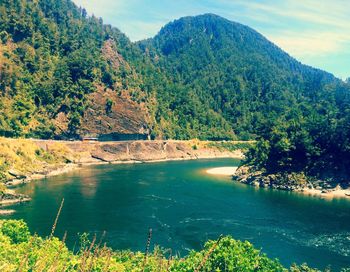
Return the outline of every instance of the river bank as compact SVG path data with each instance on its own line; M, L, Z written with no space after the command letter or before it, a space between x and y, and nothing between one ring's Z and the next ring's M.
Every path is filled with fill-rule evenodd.
M13 205L11 204L26 202L31 200L31 198L26 195L22 194L18 194L13 190L7 189L6 187L2 187L0 191L0 215L9 215L15 212L14 210L10 209L6 209L6 206ZM2 207L5 207L5 209L2 209Z
M240 166L233 176L233 180L241 183L250 185L255 187L276 189L295 192L310 196L314 196L328 199L339 198L343 198L350 199L350 187L347 185L344 189L344 184L334 182L329 182L322 180L312 180L303 173L294 173L284 174L280 173L272 174L267 174L260 171L254 171L250 168L245 166Z
M206 173L212 175L230 176L233 176L237 170L239 168L237 167L220 167L216 168L213 168L206 170Z
M5 184L7 188L13 188L21 184L51 176L60 175L84 165L103 164L145 163L178 160L187 160L217 158L243 158L243 154L242 150L229 150L221 148L219 144L208 141L200 141L196 140L188 141L177 141L173 140L163 141L135 141L113 142L98 142L39 140L29 139L16 139L0 138L0 181ZM13 203L25 201L26 197L7 191L0 198L0 204L8 204L9 197Z

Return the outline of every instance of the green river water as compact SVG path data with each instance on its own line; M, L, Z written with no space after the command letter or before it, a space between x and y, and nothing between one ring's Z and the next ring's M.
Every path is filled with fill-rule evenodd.
M58 224L56 235L62 237L64 232L68 231L68 244L73 249L79 233L86 232L99 235L106 231L106 243L114 249L144 250L149 227L153 229L152 243L169 248L183 256L191 249L200 249L207 239L216 239L220 234L231 235L237 239L250 241L270 257L279 259L286 267L294 262L299 263L306 262L310 265L319 268L325 268L329 263L336 271L341 267L350 267L350 200L328 200L287 192L256 188L232 182L229 177L209 176L205 171L210 168L238 165L239 161L230 159L183 161L141 164L109 165L99 165L79 168L67 174L38 181L22 186L18 191L29 195L33 198L31 202L14 206L16 213L9 217L25 219L32 231L44 236L49 234L61 200L65 197L65 203Z

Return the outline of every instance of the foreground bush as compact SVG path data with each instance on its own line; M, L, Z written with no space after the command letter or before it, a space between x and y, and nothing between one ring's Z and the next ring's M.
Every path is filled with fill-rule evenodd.
M87 235L82 235L79 252L73 252L68 249L64 242L55 237L41 238L36 235L30 236L27 225L21 220L0 221L0 271L8 272L13 271L113 271L121 272L136 271L209 271L264 271L268 272L279 271L304 272L318 272L305 265L300 267L294 266L289 270L283 267L278 260L272 260L255 248L248 242L237 241L229 236L221 238L216 241L209 241L205 244L204 249L198 252L192 250L186 258L172 257L170 251L161 250L157 247L150 253L123 251L113 251L102 244L101 240L94 238L90 241L86 239Z

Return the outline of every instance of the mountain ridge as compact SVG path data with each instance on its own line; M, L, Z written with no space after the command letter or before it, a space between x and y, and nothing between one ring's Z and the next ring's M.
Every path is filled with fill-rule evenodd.
M100 127L106 132L133 132L147 128L154 138L165 138L184 139L194 138L218 140L223 139L250 139L256 137L265 118L265 111L276 115L287 110L278 104L299 102L304 99L308 103L312 102L311 95L306 92L316 93L326 88L340 88L341 82L329 73L303 65L250 27L229 20L214 14L182 17L164 26L155 37L143 41L132 43L120 30L104 24L102 20L93 16L89 17L83 8L78 8L71 0L47 1L6 1L0 5L1 18L0 25L3 65L12 68L1 74L2 117L0 121L0 134L4 136L17 136L51 138L77 137L89 133L89 125L94 133L98 133ZM123 109L125 101L134 107L138 116L133 116L129 113L116 115L126 119L114 122L103 109ZM102 91L109 95L102 95L97 110L90 111L93 101L90 94ZM142 116L136 127L119 127L131 120L135 120ZM105 126L88 121L98 117ZM58 122L51 122L59 116Z
M335 78L341 79L337 77L332 73L327 71L313 66L308 64L303 63L286 51L280 47L275 43L271 41L265 36L261 33L252 28L247 25L231 20L221 16L214 13L205 13L192 16L187 16L181 17L170 22L163 26L159 32L153 37L134 42L136 44L138 44L152 40L157 38L157 36L165 34L162 32L172 25L178 23L182 21L190 21L194 19L204 18L209 19L214 19L217 21L225 22L225 23L242 28L260 36L264 40L268 42L279 51L286 55L286 57L291 58L297 63L313 69L318 71L326 73Z
M155 37L138 43L141 49L152 57L155 63L171 80L174 84L173 88L185 88L187 93L193 91L195 97L202 97L200 103L217 112L223 111L223 118L234 126L240 135L247 131L249 135L243 135L244 139L251 137L256 133L253 128L249 128L249 123L255 121L247 119L250 114L259 114L258 108L263 107L268 97L274 99L280 95L281 91L287 90L288 94L284 95L301 96L309 100L312 94L322 90L327 85L339 85L344 84L330 73L304 65L286 53L259 33L248 27L228 20L216 15L210 15L191 16L178 19L164 26ZM251 106L240 109L243 113L237 116L233 113L237 108L241 107L240 102L249 104L255 100L260 100ZM163 94L167 100L171 99L171 94ZM306 93L309 88L313 92L310 94ZM237 94L244 91L246 94ZM187 132L178 132L183 135ZM242 129L238 127L243 123ZM219 96L220 101L216 101Z

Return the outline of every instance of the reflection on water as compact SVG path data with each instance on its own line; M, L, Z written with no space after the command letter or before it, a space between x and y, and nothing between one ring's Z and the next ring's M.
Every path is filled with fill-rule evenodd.
M238 165L238 161L226 159L221 160L185 161L132 165L101 165L81 168L70 173L25 185L19 190L32 196L32 202L14 207L18 211L10 217L25 219L33 232L43 235L48 235L61 199L65 197L65 205L58 223L57 234L62 236L67 229L69 238L68 243L72 247L79 232L100 233L107 231L108 244L117 249L143 250L147 236L148 227L153 229L153 241L163 247L170 248L183 255L191 249L200 249L207 239L215 239L221 234L230 235L238 239L251 241L256 247L260 248L271 257L278 258L285 264L308 262L312 266L323 268L330 264L335 268L350 266L350 201L338 199L330 201L287 192L256 188L234 183L227 177L208 176L205 171L209 168Z
M91 198L95 196L98 184L98 182L97 178L94 173L95 172L93 168L85 168L80 171L81 184L80 189L80 191L82 196L86 198Z

